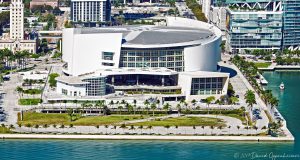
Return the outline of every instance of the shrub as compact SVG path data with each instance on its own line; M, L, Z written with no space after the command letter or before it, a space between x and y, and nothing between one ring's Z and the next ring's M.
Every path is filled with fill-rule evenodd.
M37 105L42 102L42 100L38 98L33 98L31 99L19 99L19 105Z
M42 92L42 90L38 89L27 89L29 90L24 90L24 93L27 94L32 94L30 95L37 94L41 94Z
M57 80L56 82L55 78L60 76L59 75L58 73L51 73L49 76L49 81L50 87L56 87L56 86Z

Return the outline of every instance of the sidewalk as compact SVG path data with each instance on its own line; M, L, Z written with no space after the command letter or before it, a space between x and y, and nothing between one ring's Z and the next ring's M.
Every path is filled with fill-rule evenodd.
M253 136L161 136L139 135L53 135L33 134L0 134L0 136L3 140L6 139L95 139L116 140L168 140L199 141L260 141L271 141L275 142L286 141L294 141L294 138L282 137L269 137L257 136L259 137Z

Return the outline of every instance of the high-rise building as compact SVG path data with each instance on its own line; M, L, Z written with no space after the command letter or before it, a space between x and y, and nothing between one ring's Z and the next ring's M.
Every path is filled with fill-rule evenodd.
M227 32L226 36L229 49L229 51L236 53L246 49L250 50L253 49L260 49L277 50L281 49L282 41L282 12L254 11L235 11L231 9L228 9L227 20Z
M221 6L227 8L226 25L226 37L229 51L234 52L246 49L281 49L292 49L290 50L300 49L300 0L212 0L212 6ZM211 12L215 12L219 11L211 7Z
M91 1L83 0L72 0L71 3L71 20L74 22L92 23L101 22L110 21L111 17L111 7L110 0L89 0Z
M24 39L24 5L21 0L12 0L11 4L10 5L10 31L9 36L4 34L2 39L0 39L0 49L4 49L6 48L10 50L14 53L14 52L19 51L26 50L31 53L36 53L37 43L36 44L36 39L33 40L28 38Z
M300 0L283 0L282 3L284 13L283 14L283 47L286 48L293 50L297 49L300 50L300 5Z
M24 11L23 12L24 6L22 0L12 0L11 4L10 5L10 39L21 40L23 40L24 36L24 15L23 17Z

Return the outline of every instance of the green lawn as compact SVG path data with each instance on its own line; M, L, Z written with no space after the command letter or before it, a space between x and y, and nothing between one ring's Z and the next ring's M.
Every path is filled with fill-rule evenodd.
M0 126L0 133L12 133L12 132L9 128Z
M222 126L226 126L224 122L220 119L216 118L200 117L179 117L177 118L170 118L162 120L157 119L153 121L142 122L136 123L131 124L131 125L140 126L140 125L147 126L186 126L216 126L214 127Z
M27 94L32 94L30 95L37 94L41 94L42 92L42 90L38 89L27 89L29 90L24 90L24 93Z
M34 98L30 99L19 99L19 105L38 105L38 103L41 103L41 99L37 98Z
M57 114L53 113L49 114L44 113L26 112L23 115L23 121L19 121L19 124L25 125L29 124L33 126L37 124L40 125L48 124L49 125L54 124L58 124L58 125L62 124L67 125L71 124L79 126L86 126L107 125L111 125L116 123L120 123L120 122L132 120L144 118L148 118L150 116L147 116L143 115L142 117L139 115L115 115L103 116L99 116L81 117L78 113L74 118L73 116L74 121L71 122L70 119L69 115L65 114Z
M273 63L269 62L259 62L255 63L255 66L258 68L267 68L268 67Z

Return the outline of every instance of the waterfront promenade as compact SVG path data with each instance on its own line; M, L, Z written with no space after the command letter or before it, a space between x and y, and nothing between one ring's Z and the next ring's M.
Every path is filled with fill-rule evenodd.
M110 140L174 140L179 141L177 140L188 141L271 141L275 142L286 141L294 141L294 137L277 137L255 136L174 136L170 135L166 136L144 135L56 135L34 134L0 134L0 138L5 139L89 139Z

